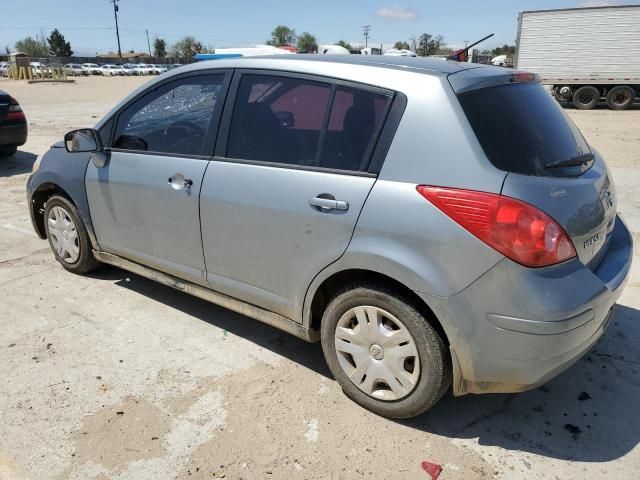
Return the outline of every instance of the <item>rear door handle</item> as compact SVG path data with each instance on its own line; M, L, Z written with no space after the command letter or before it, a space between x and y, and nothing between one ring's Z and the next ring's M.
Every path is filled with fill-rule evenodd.
M193 185L193 181L190 179L186 179L182 174L178 173L171 176L173 177L168 178L168 182L171 187L176 190L189 189Z
M329 197L334 197L330 195L320 196L309 199L309 204L314 207L321 209L321 211L326 211L337 210L344 211L348 210L349 206L348 202L334 199L336 198L326 198Z

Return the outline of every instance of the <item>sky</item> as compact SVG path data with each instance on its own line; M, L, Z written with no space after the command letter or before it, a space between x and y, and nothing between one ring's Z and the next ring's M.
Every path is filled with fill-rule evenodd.
M297 33L308 31L322 44L345 40L353 44L364 44L362 26L371 25L369 45L391 44L425 32L444 35L446 45L456 48L492 33L496 36L482 44L481 49L515 43L518 13L522 11L560 8L640 3L633 0L560 0L411 1L313 0L306 2L272 2L252 0L217 1L213 0L119 0L119 21L122 50L147 51L146 29L152 42L157 35L171 44L186 35L193 35L205 45L219 48L264 43L275 25L283 24L295 29ZM42 31L48 36L53 27L61 31L77 55L89 55L117 50L113 6L110 0L12 0L12 8L3 8L0 30L0 50L7 44L12 48L16 41L29 35L34 36Z

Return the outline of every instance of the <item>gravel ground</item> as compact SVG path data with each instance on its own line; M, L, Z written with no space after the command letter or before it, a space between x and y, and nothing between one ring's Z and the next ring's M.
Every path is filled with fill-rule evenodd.
M429 478L419 467L423 459L443 466L442 479L521 479L636 478L640 467L640 417L637 413L640 396L640 273L637 247L634 270L608 331L594 349L567 372L540 389L516 395L446 397L433 409L417 419L399 422L377 417L347 400L326 370L319 344L310 345L252 320L114 268L105 267L85 278L67 273L55 262L46 242L36 239L28 217L24 186L33 161L68 130L91 125L145 78L79 78L75 84L29 84L3 80L0 87L19 98L30 122L30 139L13 160L2 160L0 170L0 479L67 479L272 478L276 479ZM607 158L617 184L621 211L640 246L640 110L616 113L601 109L587 112L567 110L589 141Z

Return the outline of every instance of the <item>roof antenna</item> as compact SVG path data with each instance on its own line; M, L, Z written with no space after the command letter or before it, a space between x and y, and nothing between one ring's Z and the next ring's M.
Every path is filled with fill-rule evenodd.
M484 41L494 36L494 33L491 33L483 38L469 45L462 49L457 50L446 59L450 60L462 62L466 62L468 58L468 51L475 46ZM465 41L466 44L469 41Z

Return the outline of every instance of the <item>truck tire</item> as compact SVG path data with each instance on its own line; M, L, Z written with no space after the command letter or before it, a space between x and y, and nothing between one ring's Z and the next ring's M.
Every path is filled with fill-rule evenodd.
M633 88L626 86L616 86L608 92L606 99L608 107L612 110L624 110L630 107L634 102L636 94Z
M18 146L2 146L4 147L0 147L0 157L9 157L15 155L17 151Z
M574 105L576 109L585 110L589 110L594 108L598 104L600 97L600 93L598 89L592 86L584 86L579 88L574 92L572 100Z

